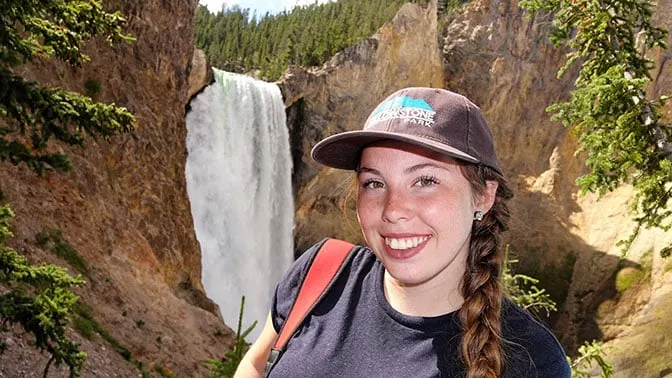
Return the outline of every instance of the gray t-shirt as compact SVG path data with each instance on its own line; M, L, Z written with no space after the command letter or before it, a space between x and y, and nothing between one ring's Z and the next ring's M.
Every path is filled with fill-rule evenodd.
M269 377L464 377L464 368L459 355L461 329L456 312L436 317L422 317L405 315L393 309L384 296L383 281L384 267L367 247L357 247L355 254L327 294L306 319L302 326L288 343L286 349L271 372ZM505 377L570 377L570 370L565 358L565 353L555 337L548 330L512 302L505 300L502 315L503 333L505 340ZM287 272L276 288L271 310L275 331L279 331L290 310L302 281L320 243L301 256Z

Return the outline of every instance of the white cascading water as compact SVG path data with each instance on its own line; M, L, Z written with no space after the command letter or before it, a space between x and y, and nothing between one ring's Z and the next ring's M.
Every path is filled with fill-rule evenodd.
M238 323L241 296L245 296L245 309L243 319L243 330L257 320L258 324L246 340L254 341L259 334L267 317L274 287L293 260L292 230L294 209L291 185L292 165L284 106L279 88L275 85L246 76L213 69L216 81L191 101L191 110L186 116L188 157L186 167L187 188L197 238L201 246L203 283L208 297L218 304L225 323L235 330Z

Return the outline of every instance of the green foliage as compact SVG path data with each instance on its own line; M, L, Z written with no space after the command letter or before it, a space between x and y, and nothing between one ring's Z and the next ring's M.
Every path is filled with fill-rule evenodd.
M124 347L101 326L94 318L91 308L81 301L78 301L73 308L73 312L76 316L75 321L75 328L79 333L88 338L87 334L93 335L88 332L94 332L98 334L112 346L118 354L119 353L125 360L133 362L132 356L129 350Z
M101 83L97 80L93 79L88 79L84 84L85 93L86 95L94 100L96 100L102 89Z
M525 309L537 312L542 310L546 311L547 316L553 311L557 311L556 304L546 292L545 289L539 289L536 285L540 282L535 278L525 275L512 273L511 266L519 261L509 259L509 244L505 249L505 257L502 275L502 281L508 297L515 303ZM567 360L572 370L572 378L590 378L588 371L593 363L597 363L601 370L601 378L610 378L613 374L613 368L604 358L604 353L601 342L593 340L591 343L586 342L578 349L579 355L574 361L567 355Z
M70 369L70 377L78 376L86 356L84 352L79 351L79 346L68 339L65 333L71 311L77 300L77 296L71 291L74 287L83 285L84 282L80 276L74 277L70 276L65 269L52 265L31 265L25 257L5 245L6 240L12 236L9 226L9 218L14 215L8 206L0 206L0 284L11 290L0 297L0 317L2 326L0 332L8 332L7 324L17 324L35 337L35 347L40 350L45 350L50 353L51 357L45 368L45 376L52 362L58 365L65 363Z
M642 255L639 266L635 267L625 267L619 270L615 278L615 286L618 292L621 293L634 286L642 284L648 281L651 277L653 265L653 250L650 250Z
M143 377L151 377L151 375L145 368L142 362L133 357L130 351L123 346L100 325L95 318L90 307L81 301L77 301L73 309L73 313L75 317L73 321L73 326L77 332L88 339L91 339L96 332L99 335L113 347L116 352L120 354L123 358L136 366Z
M518 260L509 259L509 245L507 245L505 251L505 258L502 276L502 281L508 297L515 303L526 310L530 310L538 312L544 309L548 317L551 311L557 311L556 304L551 298L545 289L541 289L536 286L540 280L526 275L513 273L511 269L511 265L517 263Z
M320 65L336 53L375 33L382 24L392 19L402 4L409 0L338 0L340 1L299 7L273 15L268 13L264 15L250 14L249 10L234 6L214 14L209 12L205 6L201 6L197 9L195 30L197 47L203 49L210 64L226 71L242 73L258 70L258 76L267 80L276 80L289 65L313 66ZM428 0L412 0L425 5Z
M4 119L0 124L0 161L9 161L14 164L26 163L30 169L41 175L50 169L65 171L70 170L70 162L65 154L47 152L48 142L53 139L67 145L83 147L83 135L101 136L105 139L118 132L125 132L132 129L133 117L125 108L95 102L89 97L55 87L45 87L35 82L31 82L14 73L13 68L39 59L57 58L76 67L90 58L81 51L81 45L85 40L95 37L101 37L111 43L122 41L132 41L131 37L122 33L121 29L125 21L118 12L112 13L105 12L100 1L23 1L13 0L3 5L2 21L0 25L0 118Z
M439 14L452 12L462 7L462 5L466 3L468 1L466 0L439 0L437 4Z
M244 310L245 297L242 295L236 336L231 350L226 353L223 361L209 359L204 361L210 370L209 378L214 378L233 377L233 376L245 353L249 348L250 344L245 339L258 323L254 320L253 324L244 331L242 331L242 321Z
M672 211L667 206L672 194L672 147L669 143L671 128L659 122L660 109L666 100L666 96L651 100L646 98L644 88L650 81L649 73L655 64L644 56L644 51L655 47L666 48L667 31L653 26L651 20L653 3L647 0L525 0L520 5L532 12L546 11L555 14L550 40L557 46L564 45L570 49L566 63L559 72L560 77L576 62L582 65L570 101L549 106L548 110L554 113L553 118L560 120L578 136L579 146L577 153L585 153L590 172L576 180L583 192L595 192L601 195L613 190L623 183L632 184L636 194L631 207L637 225L632 234L620 243L625 254L643 227L658 227L664 230L669 230ZM662 251L663 256L670 256L669 247Z
M672 256L672 246L667 246L660 251L661 256L664 258L668 258L668 257Z
M89 271L86 262L67 241L62 237L62 230L45 228L44 230L36 235L36 244L41 247L49 249L58 257L66 261L76 270L81 274L88 275Z
M72 322L74 330L82 336L89 340L93 339L93 337L96 332L95 324L88 319L80 317L75 317Z
M8 205L3 205L5 206L0 206L0 245L4 245L7 239L11 238L14 234L10 231L9 224L9 219L15 215Z
M88 339L92 339L95 333L101 334L103 330L99 323L95 319L91 311L90 307L80 300L75 303L73 310L74 317L73 322L73 327L79 334Z
M672 271L672 259L665 264L663 271L667 273Z
M177 376L175 374L171 372L169 368L159 364L157 364L154 368L154 369L161 377L168 378L173 378Z
M595 363L598 365L601 371L600 376L602 378L609 378L613 376L613 368L610 363L604 360L604 352L602 349L602 343L598 341L589 342L585 342L579 349L579 356L573 360L571 358L567 357L568 362L572 370L572 378L589 378L593 376L589 372L590 367Z
M615 286L618 292L621 293L625 291L634 285L638 285L646 281L647 277L645 273L641 270L632 268L624 268L617 273L615 281Z

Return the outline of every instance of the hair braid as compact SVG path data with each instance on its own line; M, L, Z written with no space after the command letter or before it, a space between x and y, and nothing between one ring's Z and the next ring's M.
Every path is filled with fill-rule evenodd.
M462 171L476 193L481 194L485 189L487 181L498 181L498 186L494 204L481 221L475 221L472 229L468 260L461 289L465 301L458 314L464 331L460 348L462 358L466 368L467 378L488 377L500 377L504 370L504 353L502 342L501 321L500 317L503 294L500 278L504 259L500 244L500 235L507 227L509 212L506 200L510 199L513 195L504 178L486 166L464 165Z

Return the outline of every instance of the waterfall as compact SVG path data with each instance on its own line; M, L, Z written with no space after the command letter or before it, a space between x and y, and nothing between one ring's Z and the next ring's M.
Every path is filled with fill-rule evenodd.
M259 322L247 340L255 341L266 320L274 287L293 260L293 248L292 233L294 208L291 187L291 171L292 165L284 105L277 85L240 75L214 69L215 82L190 102L191 109L186 118L188 132L187 141L188 156L186 166L187 189L197 238L202 251L202 277L207 296L218 304L225 323L235 330L238 320L241 296L246 297L243 330L255 320Z

